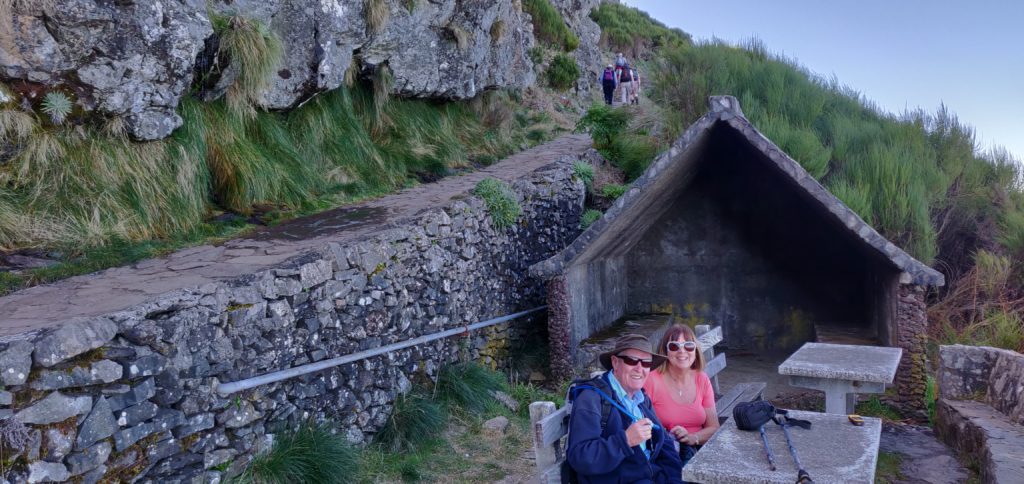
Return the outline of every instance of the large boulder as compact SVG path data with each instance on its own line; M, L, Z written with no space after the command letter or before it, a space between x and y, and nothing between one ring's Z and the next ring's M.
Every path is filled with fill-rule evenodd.
M165 137L183 122L174 110L191 82L193 63L204 39L212 33L203 0L170 0L113 2L97 0L65 0L58 2L12 2L12 17L0 21L9 24L0 26L0 75L8 81L19 80L48 86L61 85L75 93L78 102L86 109L123 117L131 133L137 138L147 140Z

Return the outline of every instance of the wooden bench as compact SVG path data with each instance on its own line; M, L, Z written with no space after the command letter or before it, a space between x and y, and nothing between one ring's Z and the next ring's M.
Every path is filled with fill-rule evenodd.
M561 482L561 464L565 458L565 442L568 431L568 417L572 405L566 405L559 409L553 401L532 402L529 407L538 477L539 482L556 484ZM726 366L725 354L715 355L713 347L723 339L721 327L712 328L707 325L698 325L695 329L697 340L706 359L705 372L712 381L712 385L717 395L719 386L717 376ZM719 421L724 422L729 418L735 405L741 402L761 399L767 383L761 382L737 384L723 395L716 398L716 405Z

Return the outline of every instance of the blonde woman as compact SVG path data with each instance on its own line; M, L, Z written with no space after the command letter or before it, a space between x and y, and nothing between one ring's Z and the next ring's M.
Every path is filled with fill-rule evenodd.
M705 363L693 330L687 326L676 324L667 330L655 350L668 356L667 361L651 372L644 386L645 391L651 399L656 415L670 433L680 444L680 453L684 466L697 451L719 428L714 392L709 378L703 371Z

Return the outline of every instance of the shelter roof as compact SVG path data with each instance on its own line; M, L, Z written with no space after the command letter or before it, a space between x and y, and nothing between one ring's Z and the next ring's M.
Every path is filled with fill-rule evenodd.
M709 99L710 111L700 118L665 151L655 159L647 169L599 220L578 236L576 240L556 255L530 266L530 273L545 280L554 277L573 267L602 258L623 256L638 243L654 222L670 208L671 203L694 176L710 143L723 138L710 135L715 130L731 130L735 136L728 137L749 145L759 156L749 157L750 163L766 163L783 175L787 189L795 190L806 203L815 205L826 220L844 232L867 252L900 272L900 283L941 287L945 282L942 274L914 258L884 237L824 187L801 166L755 128L743 114L737 100L731 96L714 96Z

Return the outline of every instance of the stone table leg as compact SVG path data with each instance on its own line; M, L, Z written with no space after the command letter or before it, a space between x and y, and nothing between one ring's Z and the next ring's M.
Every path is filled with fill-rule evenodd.
M826 397L826 413L835 414L848 414L853 413L858 393L884 393L885 385L881 383L866 382L845 380L837 380L798 376L790 376L790 386L813 389L823 391Z

